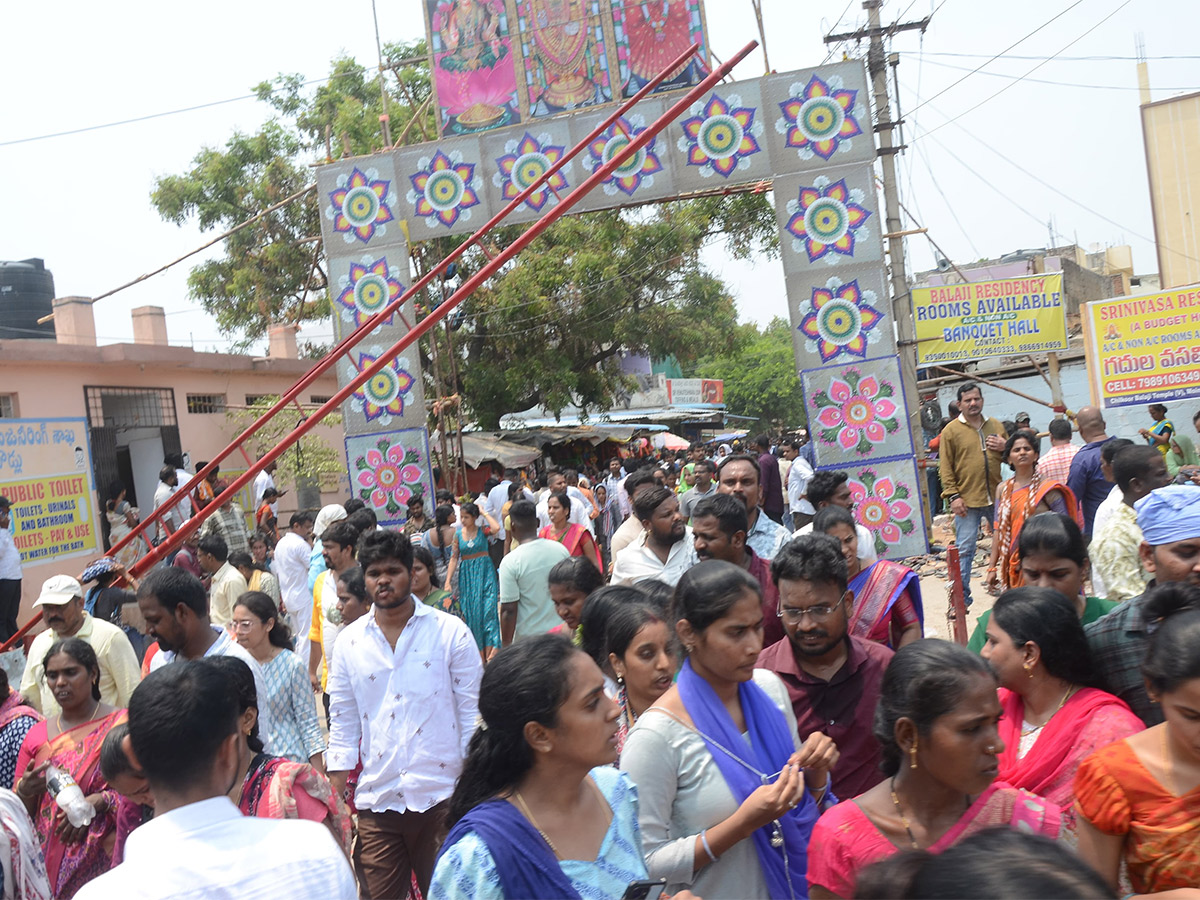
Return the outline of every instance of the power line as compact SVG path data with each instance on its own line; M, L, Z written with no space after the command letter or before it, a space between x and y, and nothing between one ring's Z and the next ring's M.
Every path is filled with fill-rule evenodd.
M1023 80L1033 83L1064 87L1109 90L1140 91L1140 87L1129 85L1105 85L1101 84L1064 82L1044 79L1030 78L1025 75L1014 75L1007 73L985 71L978 74L994 77L1016 80ZM928 60L929 64L942 68L960 71L972 71L967 68L933 60ZM1156 87L1155 90L1164 91L1199 91L1200 87L1190 86L1186 87ZM1048 63L1053 57L1044 60Z
M1157 61L1170 60L1195 60L1200 59L1200 55L1166 55L1142 57L1114 55L1074 56L1061 56L1049 57L1037 55L1000 54L986 58L992 59L1040 60L1053 58L1057 62L1082 61L1134 61L1153 60ZM938 57L971 58L985 58L986 54L957 53L953 52L931 52L926 55Z
M1019 78L969 108L948 121L925 132L926 136L969 114L1013 87L1022 80L1050 61L1051 57L1040 62ZM1077 43L1105 23L1128 5L1133 0L1124 0L1116 8L1063 47L1063 51Z
M941 96L961 83L1002 55L1025 41L1060 18L1072 9L1080 5L1084 0L1076 0L1060 12L1007 47L1002 51L989 59L936 94L907 113L911 115L922 106Z

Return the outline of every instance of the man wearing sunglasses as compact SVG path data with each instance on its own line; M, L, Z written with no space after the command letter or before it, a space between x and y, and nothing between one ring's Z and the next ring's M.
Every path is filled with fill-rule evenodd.
M803 740L817 731L830 736L841 753L832 773L832 792L841 799L857 796L884 779L879 769L880 751L871 729L883 674L894 653L888 647L847 633L854 595L848 589L848 569L837 540L825 534L807 534L794 538L779 551L770 568L779 593L779 617L787 636L762 650L756 666L775 672L786 685L796 715L799 735Z

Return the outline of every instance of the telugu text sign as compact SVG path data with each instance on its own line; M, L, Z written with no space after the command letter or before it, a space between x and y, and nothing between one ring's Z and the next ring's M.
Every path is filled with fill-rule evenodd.
M912 290L918 353L918 365L958 362L998 356L1019 356L1068 348L1061 272L1001 280L918 288Z
M1117 407L1200 397L1200 289L1195 286L1138 297L1117 298L1089 303L1083 307L1089 377L1096 402L1104 407Z

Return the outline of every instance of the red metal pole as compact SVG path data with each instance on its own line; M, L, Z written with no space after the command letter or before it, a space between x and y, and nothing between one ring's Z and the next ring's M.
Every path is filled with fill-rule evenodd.
M967 622L967 610L965 604L963 587L960 566L960 555L956 545L950 544L947 549L947 557L948 573L950 581L950 593L949 616L952 620L951 636L954 641L964 646L968 643Z
M233 497L264 467L283 453L296 441L332 412L359 387L384 368L407 347L416 341L470 295L508 261L532 242L544 229L567 213L574 205L656 137L665 127L689 109L692 104L711 89L758 45L753 40L715 70L599 168L540 220L460 286L449 299L433 311L285 437L244 473L236 478L210 505L218 508ZM176 532L131 567L131 575L140 574L175 549L201 513L197 514ZM430 270L436 272L444 268L444 262Z
M699 45L692 45L631 98L620 105L581 142L569 151L474 234L422 277L407 291L341 341L266 412L247 428L163 504L148 515L109 551L109 555L117 553L180 501L187 492L214 471L225 458L263 427L266 423L297 398L299 394L337 362L340 357L426 287L436 277L511 213L602 133L643 99L669 75L699 51Z

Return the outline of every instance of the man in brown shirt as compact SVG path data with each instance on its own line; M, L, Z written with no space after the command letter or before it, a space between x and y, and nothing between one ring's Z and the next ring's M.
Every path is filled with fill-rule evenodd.
M941 433L939 452L939 473L943 487L943 497L947 500L954 515L956 545L958 549L965 602L968 606L972 603L970 581L980 524L984 517L992 522L996 490L1001 480L1001 456L1007 436L1004 426L994 418L985 418L983 414L984 403L980 387L976 383L969 382L959 387L957 393L960 415L946 426Z
M785 684L794 708L801 740L818 731L831 737L841 754L831 774L833 793L843 801L857 796L884 779L879 767L880 749L871 729L883 675L894 653L887 647L847 633L854 594L847 589L848 571L837 540L825 534L808 534L797 537L779 551L772 563L772 577L779 591L779 614L787 636L762 650L756 666L775 672Z

